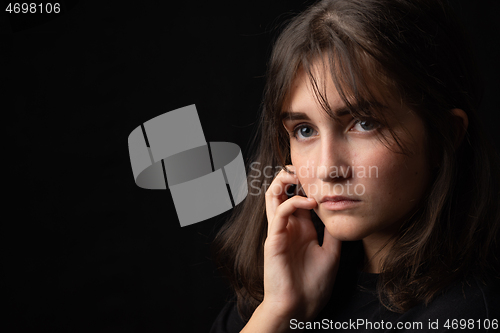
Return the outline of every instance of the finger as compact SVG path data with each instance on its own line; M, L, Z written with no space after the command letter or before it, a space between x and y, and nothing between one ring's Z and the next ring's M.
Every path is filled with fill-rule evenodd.
M299 210L295 211L293 215L294 215L300 218L304 218L310 220L311 220L311 214L310 210L298 209ZM314 199L313 201L314 203L312 209L314 209L317 205L317 203ZM301 197L300 195L299 197Z
M271 184L267 190L265 195L266 197L266 209L267 213L268 221L272 221L276 208L289 198L286 193L286 189L293 184L298 184L298 179L295 174L288 173L284 170L281 170Z
M269 225L268 232L268 236L282 232L286 229L288 222L289 217L298 209L304 209L309 210L313 208L316 204L315 200L304 197L296 196L289 199L282 204L276 209L273 221Z
M296 169L295 166L291 165L286 165L284 169L282 169L286 172L294 174L296 173Z
M299 223L295 223L293 227L301 236L302 234L303 239L308 239L311 237L313 238L315 243L318 244L317 236L317 232L311 217L311 209L306 209L298 208L292 215L296 217L295 221ZM311 208L314 209L317 204L314 201ZM287 228L291 228L290 222L287 226Z

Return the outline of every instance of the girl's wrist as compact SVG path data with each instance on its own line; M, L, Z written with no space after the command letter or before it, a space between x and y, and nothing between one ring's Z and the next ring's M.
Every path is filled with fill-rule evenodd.
M241 332L243 333L247 332L260 332L264 333L269 332L275 333L288 332L290 331L290 320L293 319L293 315L281 312L277 307L272 304L267 303L263 301L256 309L253 314L249 321L245 327Z

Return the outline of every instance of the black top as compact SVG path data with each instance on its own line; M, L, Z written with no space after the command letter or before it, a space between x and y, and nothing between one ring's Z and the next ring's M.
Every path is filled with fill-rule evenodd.
M402 314L389 311L381 304L375 292L378 275L360 272L351 288L335 289L329 302L314 321L308 322L290 321L290 328L297 330L303 329L307 332L322 332L339 331L362 332L393 332L397 331L412 332L441 332L451 330L461 330L489 332L497 331L500 324L500 294L498 283L491 283L485 285L472 278L466 283L455 283L437 297L427 306L420 304ZM246 325L238 313L234 299L223 308L212 327L211 333L228 333L239 332Z

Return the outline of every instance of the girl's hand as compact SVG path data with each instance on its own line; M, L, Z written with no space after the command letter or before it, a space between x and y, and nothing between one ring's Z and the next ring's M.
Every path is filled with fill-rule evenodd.
M297 195L289 199L285 191L290 185L299 183L297 176L282 170L274 180L266 192L266 207L268 223L268 233L264 248L264 299L261 306L276 315L286 320L294 318L304 320L312 320L326 304L330 297L337 271L340 257L341 241L333 238L325 228L323 244L319 246L316 231L312 222L310 212L317 204L315 200ZM295 172L294 166L286 166L290 171Z

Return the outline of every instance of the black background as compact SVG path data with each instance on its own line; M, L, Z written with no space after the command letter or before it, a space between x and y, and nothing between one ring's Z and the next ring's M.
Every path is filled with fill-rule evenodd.
M169 191L144 190L135 185L129 160L127 138L132 130L151 118L186 105L196 104L206 140L234 142L242 148L244 157L248 158L248 142L254 132L262 93L266 64L277 29L281 23L311 3L302 1L78 1L61 1L62 14L6 14L4 4L0 18L0 71L2 124L7 136L4 146L4 214L2 225L2 300L9 307L0 325L8 332L207 332L229 293L227 283L216 269L209 250L212 239L228 214L180 228ZM482 110L484 120L498 150L500 146L498 94L499 65L498 10L495 0L478 2L454 1L458 13L470 33L487 88Z

